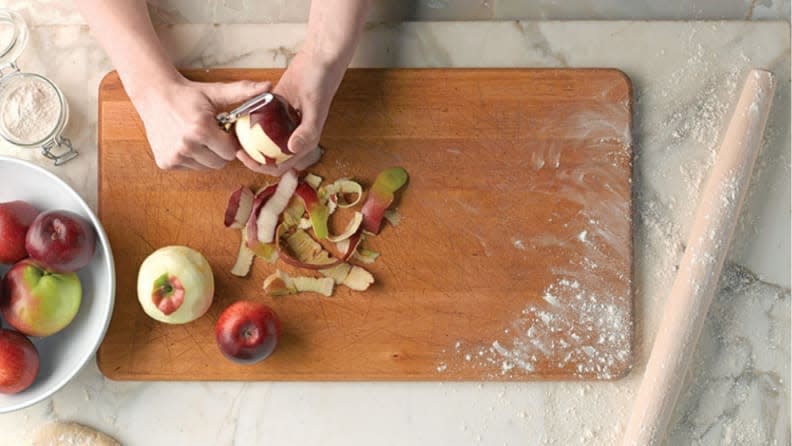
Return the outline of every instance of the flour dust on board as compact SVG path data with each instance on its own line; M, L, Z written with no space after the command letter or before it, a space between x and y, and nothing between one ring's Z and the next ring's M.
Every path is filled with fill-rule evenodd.
M579 140L594 155L585 164L565 165L563 150L552 144L531 152L528 165L535 170L550 169L554 171L553 185L538 182L526 186L535 191L556 191L577 204L580 210L572 219L552 223L563 226L566 237L511 237L513 249L526 252L539 245L556 245L560 247L574 247L579 254L557 265L546 259L526 259L537 262L547 261L553 280L545 284L540 299L526 299L526 306L509 321L505 321L502 332L488 343L472 345L460 339L447 347L436 365L437 373L464 368L480 369L482 379L511 379L522 376L531 380L531 374L543 370L543 377L564 376L605 380L619 377L628 371L631 363L633 330L631 310L631 208L622 191L630 188L612 187L618 179L609 177L611 170L602 168L610 163L631 163L631 138L629 128L615 128L608 116L630 113L629 105L605 106L562 118L561 126L570 129L569 137Z

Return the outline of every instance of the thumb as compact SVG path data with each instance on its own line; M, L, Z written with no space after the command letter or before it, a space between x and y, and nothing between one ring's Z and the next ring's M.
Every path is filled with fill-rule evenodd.
M238 81L226 83L213 83L207 85L208 89L207 93L212 101L216 105L220 107L227 107L247 100L256 95L269 91L272 85L270 81L257 82L246 80Z
M290 151L297 154L312 150L318 147L321 131L321 125L315 115L306 111L303 115L301 122L291 135L287 144Z

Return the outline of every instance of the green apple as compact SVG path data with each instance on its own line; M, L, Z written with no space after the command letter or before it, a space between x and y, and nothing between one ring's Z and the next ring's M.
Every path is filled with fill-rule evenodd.
M144 260L139 269L137 287L139 301L146 314L156 320L172 324L181 324L190 322L202 316L209 308L213 300L214 290L214 279L210 265L202 254L188 247L182 246L168 246L159 249Z
M34 260L26 259L14 265L3 278L0 299L0 310L7 323L17 330L29 336L48 336L60 331L72 322L79 310L82 297L82 286L76 273L52 273Z

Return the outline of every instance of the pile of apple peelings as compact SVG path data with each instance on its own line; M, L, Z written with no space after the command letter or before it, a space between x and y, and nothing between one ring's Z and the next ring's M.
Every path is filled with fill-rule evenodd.
M393 204L396 192L406 184L408 177L406 170L400 167L393 167L379 173L361 210L355 210L343 231L338 234L329 234L328 220L338 209L355 208L361 201L365 192L360 184L350 179L340 179L322 186L322 178L310 173L301 178L292 170L283 175L279 183L263 187L255 192L244 186L235 191L229 199L224 221L225 227L241 230L241 240L238 255L230 273L239 277L247 276L257 256L272 264L279 260L297 268L317 273L322 277L306 276L291 276L279 269L265 279L264 291L271 296L282 296L304 292L314 292L331 297L336 285L343 285L353 290L365 292L374 281L374 277L363 267L351 264L351 259L366 264L373 263L380 254L362 247L363 237L379 234L384 218L396 223L396 213L387 209ZM335 255L323 247L322 242L334 245L339 254Z

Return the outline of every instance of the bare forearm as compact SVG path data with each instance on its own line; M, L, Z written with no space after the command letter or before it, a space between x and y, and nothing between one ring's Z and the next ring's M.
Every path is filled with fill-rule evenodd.
M163 85L170 81L180 77L161 44L154 31L148 12L145 0L74 0L94 34L108 54L114 66L118 71L127 91L133 98L143 96L150 85Z
M311 4L306 39L303 50L314 60L332 66L341 66L344 70L351 60L361 35L370 4L370 0L313 0Z

